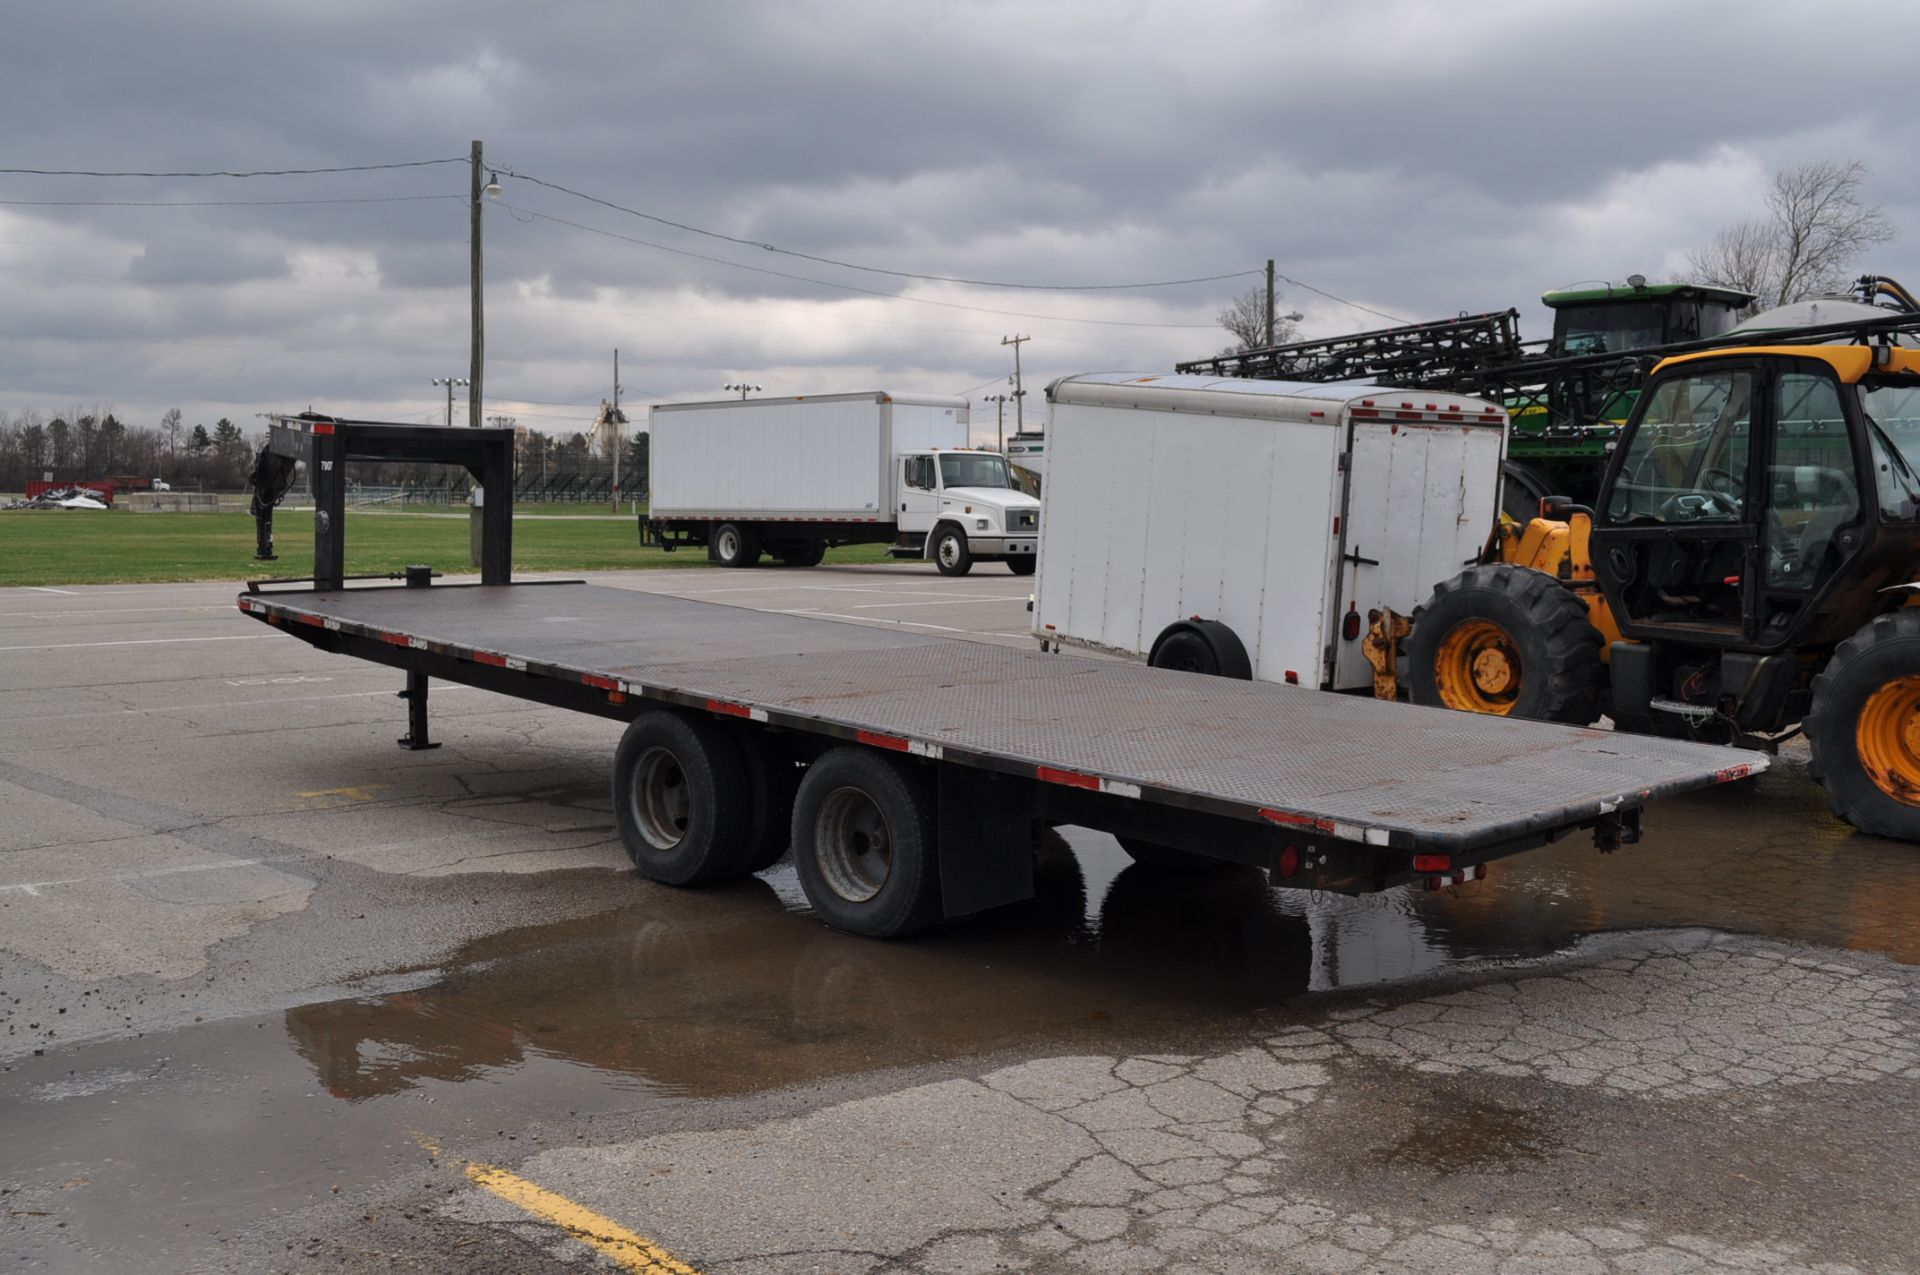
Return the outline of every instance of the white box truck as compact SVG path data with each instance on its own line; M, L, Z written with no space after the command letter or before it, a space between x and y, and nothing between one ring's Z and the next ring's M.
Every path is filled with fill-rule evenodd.
M1409 614L1444 580L1476 560L1495 523L1508 416L1499 405L1458 395L1349 384L1309 384L1185 375L1106 373L1063 378L1047 388L1052 408L1034 625L1038 637L1147 657L1152 664L1335 690L1371 689L1373 671L1361 646L1371 609Z
M658 405L650 414L651 507L641 526L642 540L670 550L682 545L705 546L713 561L729 567L753 566L764 552L790 565L815 565L831 545L890 543L895 557L931 559L944 575L965 575L975 561L1004 561L1015 574L1032 574L1037 553L1039 502L1016 487L1003 456L970 447L968 404L964 399L874 392Z

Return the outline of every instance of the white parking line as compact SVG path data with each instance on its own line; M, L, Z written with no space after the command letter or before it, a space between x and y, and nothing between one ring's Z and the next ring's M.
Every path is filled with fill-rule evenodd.
M34 591L71 596L81 596L73 591L48 587L34 586L28 586Z
M111 647L134 645L167 644L245 640L262 640L276 635L270 634L245 634L159 639L144 639L54 644L35 644L0 647L0 652L17 651Z

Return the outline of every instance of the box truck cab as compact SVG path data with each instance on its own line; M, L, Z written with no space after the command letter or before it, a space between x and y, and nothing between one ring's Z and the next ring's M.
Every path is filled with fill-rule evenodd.
M1006 561L1014 574L1031 574L1036 560L1039 502L1019 489L1005 457L989 450L949 449L903 454L898 472L898 556L920 555L933 560L942 574L965 574L975 559Z
M1034 626L1043 643L1067 642L1145 657L1156 665L1334 690L1371 690L1373 671L1362 646L1370 611L1410 614L1440 581L1476 560L1494 524L1508 417L1496 403L1438 391L1175 375L1106 373L1063 378L1047 389L1053 406Z
M886 543L893 557L932 560L944 575L965 575L976 561L1004 561L1015 574L1032 574L1037 552L1039 502L1018 489L1002 455L970 447L968 405L965 399L873 392L654 406L650 417L652 505L641 525L641 540L671 550L681 545L702 546L719 566L754 566L765 552L790 565L815 565L829 546Z

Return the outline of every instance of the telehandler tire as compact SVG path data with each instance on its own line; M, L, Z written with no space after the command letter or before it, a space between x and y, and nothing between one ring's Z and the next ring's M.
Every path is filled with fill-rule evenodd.
M1905 840L1920 840L1920 611L1904 610L1878 617L1840 645L1812 684L1812 707L1804 723L1811 747L1810 772L1826 789L1830 812L1864 833Z
M1415 613L1412 631L1406 641L1409 692L1413 703L1489 714L1584 725L1599 717L1600 638L1579 598L1548 574L1509 563L1475 566L1437 587L1426 605Z

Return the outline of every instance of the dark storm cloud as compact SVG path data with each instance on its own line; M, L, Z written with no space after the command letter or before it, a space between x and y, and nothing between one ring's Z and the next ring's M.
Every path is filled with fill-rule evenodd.
M1569 279L1669 273L1714 228L1747 215L1770 168L1817 156L1860 156L1873 168L1872 194L1902 223L1920 201L1900 42L1859 38L1889 20L1880 5L1741 5L1579 4L640 4L348 3L319 6L193 3L17 6L0 50L0 96L12 122L5 166L128 169L319 167L462 156L477 135L493 163L672 219L821 256L936 273L1055 283L1163 279L1279 261L1282 272L1377 309L1417 318L1520 304ZM385 414L432 412L431 376L465 369L467 170L459 165L249 181L0 177L0 200L410 200L212 208L0 207L4 329L36 336L0 354L8 410L82 392L157 413L175 402L274 407L327 398ZM1099 366L1161 366L1220 346L1210 315L1249 279L1145 294L1028 294L913 283L706 239L503 176L504 200L486 209L490 392L498 398L595 400L617 344L629 381L669 395L709 392L738 374L807 390L912 375L915 388L954 391L1004 371L1003 334L1031 330L1035 376ZM1312 331L1347 331L1385 320L1289 286ZM1103 326L1068 318L1200 325L1192 329ZM553 217L659 245L655 249L548 221ZM1909 242L1876 267L1898 274ZM847 288L915 297L892 304Z

